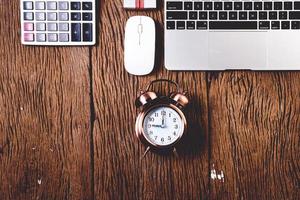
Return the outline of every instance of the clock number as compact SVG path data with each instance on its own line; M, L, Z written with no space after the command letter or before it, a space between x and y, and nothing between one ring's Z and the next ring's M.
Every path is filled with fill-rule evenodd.
M173 135L175 135L176 137L177 134L174 130Z
M161 115L166 115L166 111L161 111Z
M149 131L149 134L153 134L153 131Z
M171 113L169 113L169 117L171 117Z
M175 118L173 118L173 122L176 122L178 120Z
M161 142L164 142L164 138L161 138Z
M148 124L148 128L151 128L151 124Z
M159 136L154 136L155 140L157 140L157 137Z
M178 125L177 124L173 127L176 129L178 129Z
M152 122L155 120L153 119L155 118L151 117L150 116L149 121L153 121Z
M171 136L168 136L168 140L171 140Z
M158 117L158 113L155 113L155 117Z

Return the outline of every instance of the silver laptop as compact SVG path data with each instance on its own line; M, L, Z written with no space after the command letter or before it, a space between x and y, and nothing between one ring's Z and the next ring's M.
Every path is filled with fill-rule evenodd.
M256 0L252 1L248 0L235 1L225 0L202 1L200 0L165 0L165 67L170 70L215 70L238 69L263 70L300 70L300 1L284 1Z

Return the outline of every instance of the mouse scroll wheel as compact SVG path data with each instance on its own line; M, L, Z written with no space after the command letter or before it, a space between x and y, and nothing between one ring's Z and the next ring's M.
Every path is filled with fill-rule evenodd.
M140 35L143 31L143 26L144 25L140 24L138 26L138 32Z

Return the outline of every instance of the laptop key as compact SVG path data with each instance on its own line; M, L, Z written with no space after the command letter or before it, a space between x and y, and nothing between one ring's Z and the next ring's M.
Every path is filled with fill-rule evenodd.
M281 21L281 29L290 29L290 22L288 21Z
M166 4L167 8L167 10L182 10L183 9L183 5L182 2L167 2L167 6Z
M282 2L276 2L278 1L274 2L274 10L282 10L283 6L282 7Z
M254 2L254 10L262 10L263 5L262 2Z
M186 11L167 11L167 19L182 20L187 20L188 16Z
M284 10L292 10L292 2L284 2Z
M190 30L194 30L195 28L195 21L187 21L187 29Z
M296 1L295 3L294 1L294 10L300 10L300 1Z
M265 30L270 29L270 22L268 21L260 21L259 24L259 29Z
M217 20L217 12L212 11L210 12L209 13L209 19L212 20Z
M249 19L252 20L257 20L257 12L253 11L251 12L249 12Z
M264 10L272 10L272 2L264 2Z
M197 12L189 12L189 19L195 19L195 21L198 17L197 13L198 14Z
M175 21L167 21L167 29L170 30L174 30L175 28Z
M292 21L291 24L291 28L294 29L300 29L300 21Z
M234 2L234 10L242 10L242 2Z
M209 24L209 29L216 30L232 30L241 29L248 30L257 29L257 22L255 21L210 21Z
M224 2L224 10L232 10L232 2Z
M219 19L222 20L227 20L227 12L219 12Z
M177 21L177 22L176 26L177 30L185 30L185 21Z
M280 11L279 14L279 19L287 19L287 12L285 11Z
M280 29L280 22L278 21L272 21L271 24L271 29L277 29L275 30Z
M204 10L212 10L212 6L213 6L212 2L204 2Z
M237 12L229 12L229 20L237 20Z
M252 10L252 2L244 2L244 10Z
M199 19L202 20L206 20L207 18L207 12L206 11L203 11L199 12Z
M300 11L290 11L289 14L289 19L300 19Z
M202 10L203 9L202 6L203 6L202 2L194 2L194 10Z
M240 12L239 13L239 20L247 20L247 16L248 16L247 12L242 11Z
M223 6L222 2L214 2L214 10L222 10L223 8Z
M274 20L278 19L277 18L277 12L276 11L273 11L269 12L269 19Z
M184 10L192 10L193 8L193 6L192 2L184 2Z
M197 29L201 29L204 30L208 28L208 24L207 21L197 21L196 26Z
M259 13L259 19L264 20L262 19L267 19L267 12L262 11L260 12Z

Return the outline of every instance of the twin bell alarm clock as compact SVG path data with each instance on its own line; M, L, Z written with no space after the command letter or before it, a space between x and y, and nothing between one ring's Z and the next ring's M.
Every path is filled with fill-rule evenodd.
M183 111L187 105L189 101L187 97L185 92L181 90L176 82L169 80L164 79L160 79L151 82L147 87L146 91L141 91L140 96L136 100L136 106L142 108L141 112L137 116L135 129L136 135L139 139L147 148L144 155L150 150L158 152L174 152L177 156L176 149L176 145L181 141L187 130L187 122L186 117ZM176 91L166 96L160 96L155 92L151 90L152 85L158 82L167 82L172 84L176 86Z

